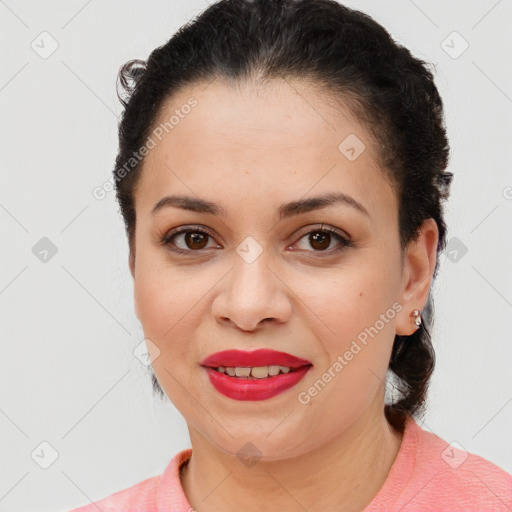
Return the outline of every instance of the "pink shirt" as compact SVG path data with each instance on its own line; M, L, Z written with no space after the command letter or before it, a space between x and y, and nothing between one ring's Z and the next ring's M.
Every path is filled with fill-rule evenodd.
M450 445L438 436L422 428L410 417L406 423L402 444L386 480L375 497L363 512L399 511L404 512L423 511L495 511L512 512L512 476L493 463L479 456ZM192 512L193 510L184 493L179 476L179 466L189 459L193 451L189 448L179 452L171 460L162 475L152 477L103 499L69 512L165 512Z

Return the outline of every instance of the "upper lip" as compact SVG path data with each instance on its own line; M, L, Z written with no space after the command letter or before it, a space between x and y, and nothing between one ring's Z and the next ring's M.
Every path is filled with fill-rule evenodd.
M204 359L200 364L204 366L215 368L221 367L256 367L277 365L292 368L298 368L313 364L309 361L287 353L266 349L258 349L253 351L231 350L226 350L212 354Z

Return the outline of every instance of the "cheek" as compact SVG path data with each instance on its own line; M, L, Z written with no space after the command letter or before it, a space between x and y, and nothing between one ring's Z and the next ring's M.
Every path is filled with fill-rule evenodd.
M371 258L360 258L357 264L347 264L345 268L335 269L313 275L297 275L292 281L294 285L294 291L301 299L304 304L318 321L326 335L339 343L348 336L353 336L379 319L381 313L383 314L391 307L396 298L394 282L397 278L393 270L381 261Z
M134 298L138 315L146 337L150 338L162 351L170 349L171 340L178 341L190 326L188 325L194 317L195 309L201 298L201 292L200 287L194 286L192 281L181 273L173 270L169 265L164 264L157 258L150 258L142 253L136 263L136 269L134 281Z
M329 329L324 329L321 338L322 343L329 356L329 365L342 358L343 373L356 379L367 378L369 369L373 369L379 375L387 366L395 333L394 320L396 313L392 302L386 300L385 296L379 296L374 287L367 290L359 289L359 293L341 295L326 306L323 321Z
M145 337L150 339L160 350L161 354L158 363L174 368L193 368L202 354L198 352L203 348L196 343L198 330L210 313L209 294L222 277L224 270L206 266L201 270L194 266L174 268L165 257L149 250L139 252L134 281L134 295L138 316L143 328Z
M358 265L351 265L339 272L332 272L328 279L313 279L302 282L301 290L297 290L298 295L303 294L305 306L304 315L308 311L313 324L309 326L324 350L324 356L321 361L321 372L330 370L337 376L335 380L343 380L345 384L337 388L342 395L346 390L350 393L357 389L362 393L371 392L379 382L372 372L384 380L395 335L395 319L402 306L398 303L395 283L399 277L394 268L381 259L375 258L361 258ZM342 367L332 367L337 360Z
M192 284L190 279L180 278L179 274L169 269L162 269L154 265L148 265L146 269L141 265L134 281L134 294L140 322L143 328L144 336L158 347L159 354L152 362L152 366L161 387L167 396L179 410L186 411L189 406L190 398L185 390L193 385L191 379L196 368L199 355L195 352L194 335L201 314L199 302L202 294Z

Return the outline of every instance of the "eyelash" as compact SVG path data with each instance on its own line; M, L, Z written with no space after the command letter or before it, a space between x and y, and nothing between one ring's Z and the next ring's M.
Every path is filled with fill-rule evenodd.
M202 252L205 249L193 250L185 250L171 246L171 241L174 237L188 232L204 234L214 238L213 234L200 226L188 226L188 227L172 230L164 235L160 240L160 244L168 247L169 250L175 253L185 255L189 255ZM335 239L343 245L339 248L322 251L306 251L311 252L319 253L320 257L327 255L331 255L334 253L338 253L349 247L353 247L353 243L351 239L344 236L336 229L329 227L323 227L323 223L320 228L313 229L301 235L300 240L306 236L315 233L329 234L334 236Z

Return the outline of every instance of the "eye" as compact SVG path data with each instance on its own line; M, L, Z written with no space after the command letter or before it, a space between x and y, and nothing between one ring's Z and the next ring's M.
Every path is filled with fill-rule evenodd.
M326 252L330 254L343 250L344 248L352 246L352 241L338 230L331 227L323 227L323 225L318 228L308 231L300 239L305 239L305 243L316 250L312 252ZM337 241L339 245L333 249L328 249L333 241Z
M214 248L219 248L219 245L214 244L208 248L208 243L209 239L213 239L213 235L208 231L200 226L189 226L172 230L165 235L160 241L161 244L168 247L172 252L179 254L190 254L195 252L200 253L203 249ZM315 252L331 254L353 246L352 241L340 231L334 228L321 226L304 233L299 240L306 239L306 243L315 250L307 252ZM333 249L329 249L333 241L338 242L338 246Z
M168 246L169 250L179 254L189 254L193 252L199 252L203 249L207 248L208 240L209 238L213 238L213 235L203 228L199 226L190 226L180 229L172 230L163 237L159 242L163 245ZM214 245L213 247L218 247L218 245Z

